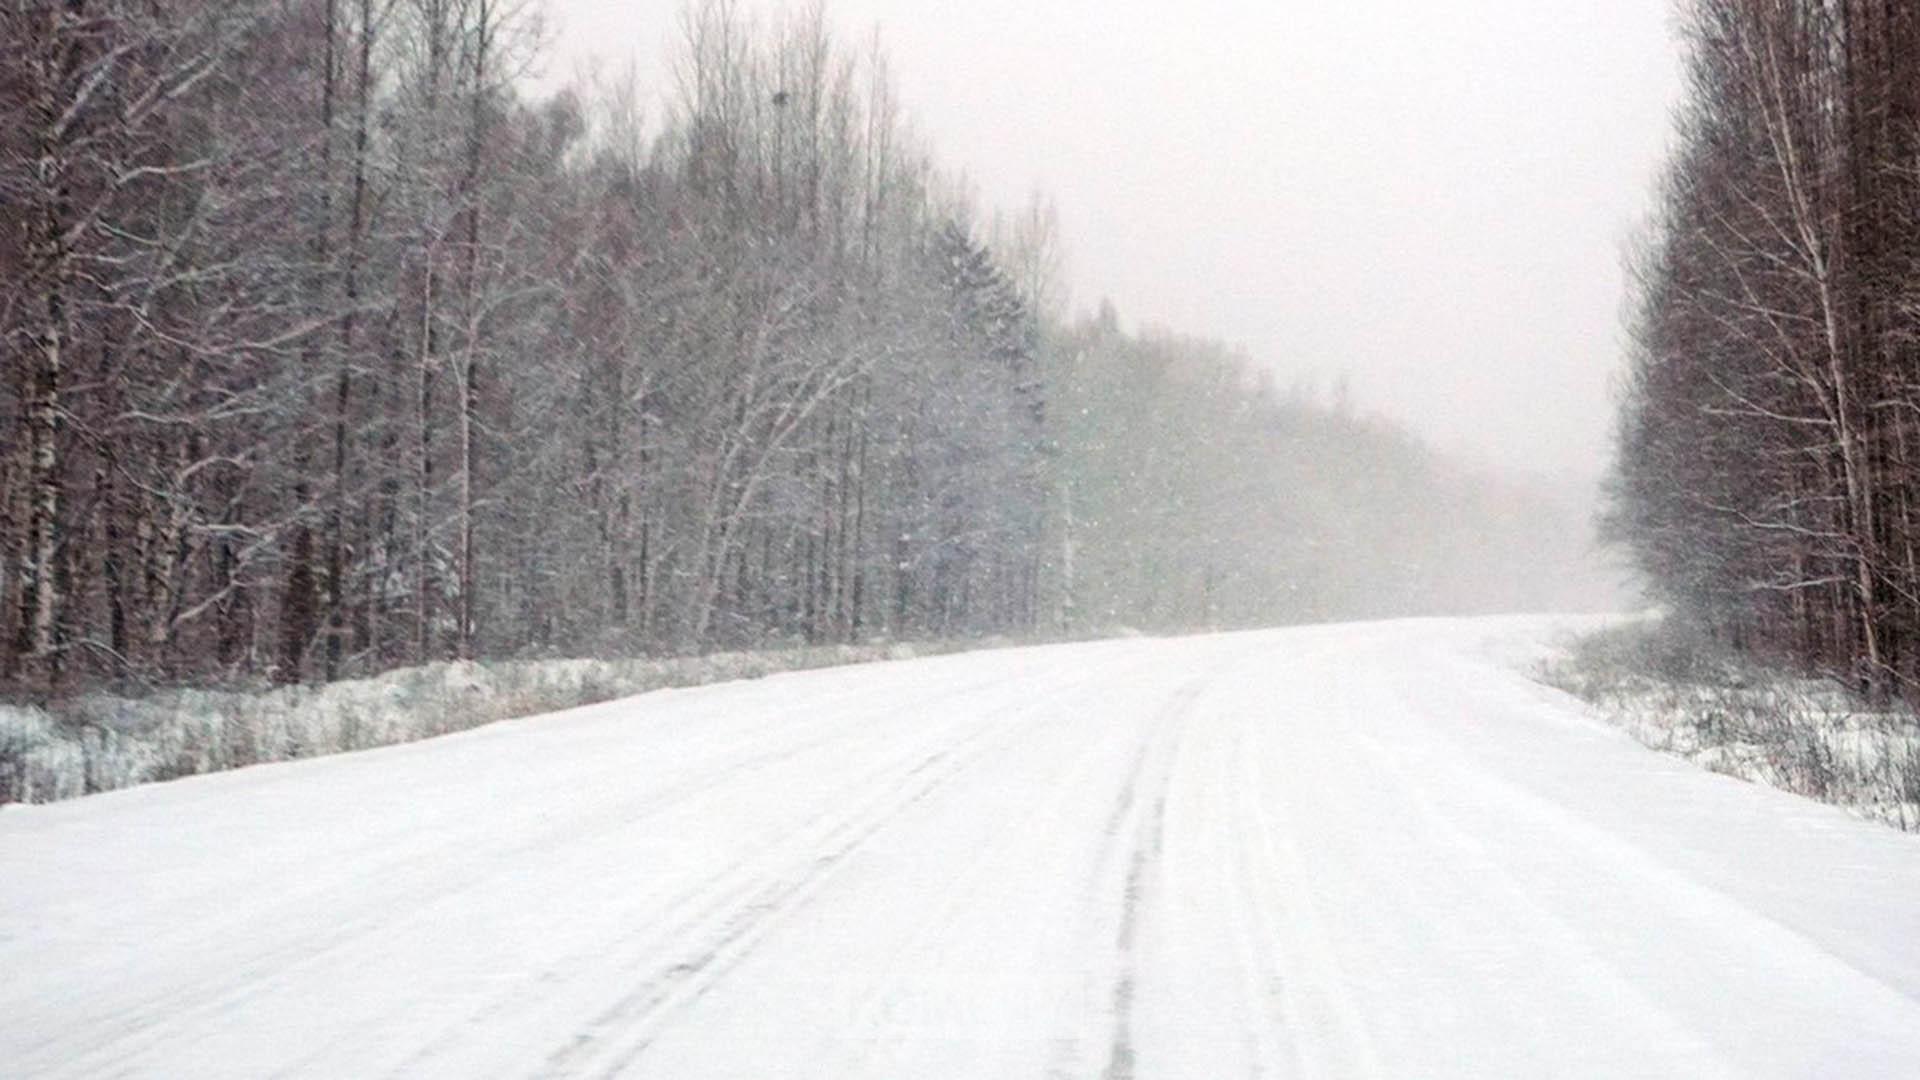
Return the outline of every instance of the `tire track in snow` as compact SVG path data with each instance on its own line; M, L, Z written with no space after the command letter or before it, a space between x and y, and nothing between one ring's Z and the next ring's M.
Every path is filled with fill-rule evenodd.
M1071 812L1081 786L1101 777L1104 753L1112 731L1086 724L1072 735L1071 749L1065 751L1065 760L1042 781L1029 788L1035 796L1007 821L1020 823L1020 828L993 828L987 842L972 850L960 872L946 881L934 910L916 926L888 960L887 966L852 1010L848 1030L865 1031L881 1027L920 972L939 966L941 955L954 947L953 938L970 910L995 883L994 874L1016 875L1033 855L1019 846L1034 836L1078 824ZM828 1075L886 1075L875 1070L875 1059L884 1049L879 1040L861 1040L851 1054L842 1058ZM1056 1040L1056 1057L1070 1055L1077 1043L1064 1036ZM1055 1068L1049 1075L1063 1079L1077 1074Z
M1108 826L1108 837L1116 837L1131 813L1136 823L1122 890L1120 918L1115 940L1118 962L1110 999L1112 1026L1102 1080L1134 1080L1137 1060L1134 1029L1140 965L1138 955L1141 924L1164 850L1168 783L1190 712L1205 687L1205 678L1197 678L1177 688L1169 702L1154 716L1130 776ZM1151 764L1156 764L1154 784L1147 810L1135 813L1142 800L1142 785Z
M1217 779L1224 798L1223 819L1234 826L1225 841L1228 903L1234 938L1242 954L1242 987L1248 1019L1250 1075L1259 1079L1273 1074L1278 1062L1285 1061L1291 1075L1311 1076L1298 1048L1298 1024L1290 998L1291 985L1271 926L1263 912L1264 883L1252 863L1241 820L1244 798L1261 796L1248 788L1250 783L1244 764L1253 752L1252 722L1244 717L1232 718L1234 731Z
M598 967L593 961L614 955L644 937L648 943L642 948L668 948L678 932L644 928L595 942L556 961L545 962L538 971L446 1027L387 1073L402 1078L438 1054L455 1046L476 1027L523 1010L552 993L555 984L573 981L581 971ZM750 873L744 883L732 880L744 873L741 865L731 865L675 893L664 905L671 912L698 904L696 922L732 905L746 904L757 883ZM621 823L625 827L637 826L703 799L715 797L745 777L728 774L718 778L694 776L676 787L694 792L653 814ZM863 711L835 725L831 731L768 764L779 765L812 752L843 744L850 737L862 736L874 717ZM936 707L998 687L1002 680L989 678L952 687L914 702L915 709ZM747 861L750 868L774 858L790 859L795 839L831 814L831 810L815 816L769 845L769 854ZM871 691L842 694L843 699L864 697ZM673 925L684 928L685 918ZM881 773L892 774L892 765Z
M641 825L723 788L832 746L857 730L864 716L834 722L804 741L771 749L751 751L736 759L718 763L719 775L700 771L643 795L602 807L588 817L558 817L538 830L480 852L463 855L450 875L443 864L407 865L409 881L393 891L355 897L358 913L330 921L322 934L295 938L249 959L238 982L228 973L211 973L202 987L133 1003L101 1019L112 1027L104 1037L93 1035L87 1048L63 1058L59 1068L69 1075L110 1074L199 1021L228 1013L247 1001L287 983L337 952L404 923L395 911L419 911L462 894L504 872L510 874L521 859L547 854L585 836ZM929 696L925 704L936 705L994 687L995 681L980 679ZM27 1048L27 1055L45 1054L59 1044L56 1033ZM379 880L382 868L377 866L353 881ZM836 695L840 700L864 696L861 690ZM306 902L321 903L324 895Z
M1100 683L1106 674L1096 670L1028 701L1007 720L980 730L919 760L904 774L881 782L885 790L851 815L822 814L770 860L780 866L731 867L717 877L743 879L663 936L672 959L656 954L627 966L634 971L649 971L639 986L599 1012L580 1033L552 1052L540 1070L542 1076L572 1075L591 1068L595 1075L613 1076L632 1064L653 1044L665 1015L698 1000L721 978L749 957L762 940L832 878L851 856L896 819L994 753L1018 742L1028 728L1056 720L1053 707ZM690 936L702 943L689 950L677 944ZM797 875L788 870L797 853L802 862ZM824 836L810 826L827 821ZM602 1044L618 1040L615 1046L603 1050Z
M1270 983L1279 986L1291 1028L1288 1039L1299 1074L1312 1077L1379 1077L1384 1075L1374 1043L1329 936L1289 819L1274 809L1271 797L1278 791L1265 771L1266 745L1250 725L1248 751L1241 756L1237 791L1240 811L1233 824L1241 846L1253 920L1274 961ZM1251 717L1242 714L1238 721L1251 725Z
M119 1032L110 1033L94 1054L107 1054L106 1059L87 1058L87 1070L112 1070L156 1043L174 1037L176 1029L200 1019L225 1013L241 1003L292 979L304 970L329 958L336 950L360 943L365 935L381 933L396 921L391 907L424 908L457 895L496 875L501 864L548 850L560 842L600 828L595 822L641 823L668 812L712 787L714 778L696 776L586 822L566 821L484 859L469 856L466 873L423 878L424 885L364 906L360 915L335 921L321 938L296 940L253 958L240 981L212 981L200 993L176 994L129 1007L116 1015L124 1022ZM829 736L816 742L759 754L730 766L717 783L728 783L804 755L834 740Z

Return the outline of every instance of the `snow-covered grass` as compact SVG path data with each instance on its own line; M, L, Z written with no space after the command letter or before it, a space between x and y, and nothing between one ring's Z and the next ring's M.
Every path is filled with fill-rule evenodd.
M600 660L595 659L433 664L319 687L300 686L250 692L173 689L138 698L92 694L45 707L0 705L0 803L53 801L204 773L410 742L509 719L611 700L662 688L702 685L784 672L952 651L954 646L865 645L820 647L665 659Z
M1907 831L1920 831L1920 717L1904 706L1874 706L1833 681L1781 674L1735 658L1670 621L1651 619L1615 625L1574 639L1540 666L1542 680L1582 698L1647 746L1684 757L1707 769L1827 802Z

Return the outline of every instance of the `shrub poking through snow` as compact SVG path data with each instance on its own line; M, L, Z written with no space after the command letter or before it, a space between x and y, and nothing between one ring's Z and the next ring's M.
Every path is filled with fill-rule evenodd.
M1585 700L1648 747L1685 757L1707 769L1827 802L1907 831L1920 831L1920 716L1902 705L1875 706L1833 681L1780 673L1735 657L1670 619L1621 624L1571 641L1562 653L1542 663L1542 680Z
M902 659L959 646L839 646L663 659L522 661L491 663L440 663L390 672L374 678L256 692L168 690L137 698L95 694L43 706L0 706L0 803L51 801L256 764L286 761L410 742L509 719L601 702L663 688L694 686L844 664Z

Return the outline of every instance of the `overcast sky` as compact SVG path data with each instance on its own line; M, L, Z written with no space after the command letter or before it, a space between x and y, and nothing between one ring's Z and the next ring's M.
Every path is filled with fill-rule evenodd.
M1347 375L1361 404L1404 419L1443 447L1532 471L1598 473L1608 445L1611 381L1620 361L1621 247L1644 214L1667 138L1678 78L1667 0L830 0L835 23L851 38L880 27L907 107L946 167L966 169L988 202L1015 208L1036 185L1057 198L1066 229L1076 305L1112 298L1129 326L1151 323L1240 343L1284 378ZM547 67L557 77L587 58L636 66L644 83L659 90L680 0L547 0L557 47Z

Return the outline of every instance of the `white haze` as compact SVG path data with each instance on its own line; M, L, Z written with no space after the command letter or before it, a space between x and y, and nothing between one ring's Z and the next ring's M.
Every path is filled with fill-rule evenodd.
M1069 278L1079 305L1110 297L1130 323L1163 325L1244 345L1285 380L1349 381L1360 403L1406 421L1443 448L1507 469L1589 478L1599 473L1609 439L1610 383L1620 355L1621 251L1642 213L1664 148L1679 77L1666 0L1346 0L970 0L833 0L828 12L847 36L879 29L907 105L947 166L965 169L988 204L1016 207L1037 187L1058 200L1071 253ZM644 91L661 92L682 0L547 0L555 44L543 82L557 86L586 66L635 70Z

